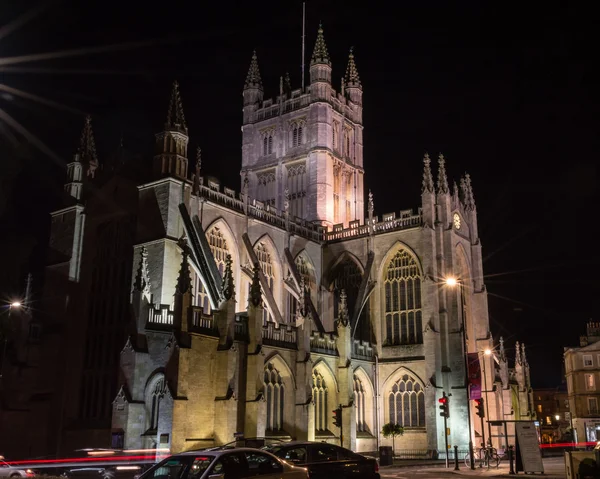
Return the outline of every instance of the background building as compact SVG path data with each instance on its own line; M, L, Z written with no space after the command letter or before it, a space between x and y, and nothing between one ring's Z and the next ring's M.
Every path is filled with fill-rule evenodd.
M535 410L540 427L541 442L549 444L560 442L572 442L570 414L568 395L565 383L564 387L540 389L535 389L533 392Z

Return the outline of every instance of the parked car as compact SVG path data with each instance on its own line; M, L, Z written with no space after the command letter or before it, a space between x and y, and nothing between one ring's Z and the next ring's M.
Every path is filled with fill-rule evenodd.
M243 479L247 478L268 479L309 479L308 469L290 464L263 450L247 448L217 448L209 450L193 451L173 455L157 464L135 478L138 479Z
M305 467L309 470L310 479L354 478L369 479L380 479L379 466L376 459L363 456L345 448L326 443L293 441L287 443L267 446L263 449L292 464Z
M0 456L0 477L17 478L21 477L25 478L35 476L34 472L30 469L21 469L17 467L11 465L4 461L4 457Z

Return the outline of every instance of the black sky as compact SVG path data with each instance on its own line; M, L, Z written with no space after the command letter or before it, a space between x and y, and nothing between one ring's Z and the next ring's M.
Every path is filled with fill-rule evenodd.
M334 87L345 70L348 50L352 45L364 89L365 161L367 187L374 192L376 214L419 207L423 152L444 153L453 180L468 171L472 178L479 217L492 331L511 347L515 340L525 341L535 386L556 386L561 380L562 346L576 344L588 319L600 320L596 296L599 292L597 240L599 122L597 42L592 12L547 2L539 7L482 2L307 2L306 59L310 58L318 25L321 20L333 64ZM147 41L147 45L57 59L0 66L0 82L92 115L101 160L116 149L122 133L126 148L150 157L154 135L163 125L172 80L179 80L190 134L190 152L202 146L204 173L220 178L225 185L238 189L241 145L241 93L252 50L256 48L267 97L276 95L280 77L289 71L294 87L300 86L302 2L261 2L238 7L234 2L143 2L69 2L31 3L14 1L0 5L0 24L5 25L41 5L46 9L17 30L0 38L0 59L27 54ZM5 136L1 136L6 205L0 204L2 240L22 245L25 237L37 240L30 270L43 255L49 212L55 206L65 163L75 151L84 116L0 92L0 107L46 143L61 161L56 161L21 143L16 155Z

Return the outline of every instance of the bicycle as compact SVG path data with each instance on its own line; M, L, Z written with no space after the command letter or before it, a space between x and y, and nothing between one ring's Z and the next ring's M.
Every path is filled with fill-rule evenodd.
M475 462L479 464L479 468L484 466L488 467L492 467L499 468L500 458L495 448L491 446L486 447L482 447L474 452L473 454ZM470 468L471 464L470 459L470 455L471 454L467 453L464 459L465 465Z

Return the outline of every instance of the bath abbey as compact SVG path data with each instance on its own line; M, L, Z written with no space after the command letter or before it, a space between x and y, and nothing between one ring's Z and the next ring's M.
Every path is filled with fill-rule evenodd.
M327 441L359 451L374 451L393 442L380 433L386 423L402 425L405 434L394 439L395 449L438 453L455 444L464 451L470 440L478 446L485 438L498 447L506 444L504 428L488 425L488 420L530 419L534 415L525 346L506 347L490 330L474 189L468 173L454 181L447 175L444 155L423 156L422 177L404 180L422 183L422 194L410 208L377 215L377 192L365 191L363 153L363 91L355 56L350 50L339 90L333 88L332 65L323 30L318 28L305 86L295 88L285 76L276 95L267 97L262 84L259 57L253 53L243 90L242 148L239 188L231 189L203 173L201 152L188 152L188 126L184 115L185 91L173 83L165 125L155 137L155 156L135 165L117 156L101 162L96 152L91 118L87 117L78 150L67 167L64 208L53 212L49 257L43 298L46 324L48 343L39 350L59 349L57 364L40 365L41 384L56 391L47 402L39 401L29 411L40 424L39 441L69 449L74 443L123 449L166 448L173 452L227 444L237 437ZM487 417L480 421L473 407L474 390L486 401ZM450 398L447 429L437 403L444 394ZM341 428L335 424L332 411L341 406Z

